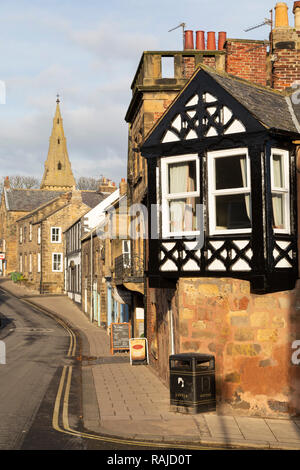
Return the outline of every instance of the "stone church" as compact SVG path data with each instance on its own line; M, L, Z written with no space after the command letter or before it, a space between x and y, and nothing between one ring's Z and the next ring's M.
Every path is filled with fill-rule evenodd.
M104 199L107 195L100 191L76 191L76 184L68 154L66 140L60 108L60 100L57 98L52 130L47 157L40 189L14 189L10 187L9 176L5 179L0 208L0 275L7 276L16 271L22 272L35 288L42 290L49 289L49 281L52 285L52 290L60 290L63 285L62 279L63 275L63 255L62 234L65 228ZM45 228L48 222L52 225L47 232ZM47 272L55 274L48 279L46 275ZM43 288L43 277L47 282ZM53 247L48 254L49 247Z

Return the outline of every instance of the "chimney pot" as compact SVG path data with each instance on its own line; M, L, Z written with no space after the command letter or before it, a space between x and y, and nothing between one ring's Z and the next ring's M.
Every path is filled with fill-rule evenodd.
M284 2L280 2L276 4L275 9L275 28L285 27L289 27L288 11L288 7L286 3Z
M196 49L199 50L205 50L205 32L203 31L196 31Z
M10 183L9 178L10 177L6 176L4 182L4 187L7 189L11 188L10 187Z
M293 12L295 16L295 28L297 31L300 30L300 1L295 1L294 3Z
M208 32L207 35L207 50L216 50L216 41L215 32Z
M185 45L184 49L194 49L194 44L193 31L191 30L186 30L185 33Z
M225 43L227 39L227 33L222 31L223 32L219 32L218 37L218 50L223 50L224 48Z

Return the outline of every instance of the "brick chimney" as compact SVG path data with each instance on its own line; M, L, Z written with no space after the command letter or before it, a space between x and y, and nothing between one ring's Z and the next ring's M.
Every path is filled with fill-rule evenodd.
M125 179L126 178L122 178L119 186L120 192L120 196L122 196L126 194L127 192L127 183Z
M293 12L295 16L295 28L289 25L288 14L288 8L287 4L283 2L277 3L275 9L276 13L275 20L275 27L272 32L272 39L273 53L271 57L272 67L272 75L273 87L279 91L292 86L295 82L300 80L300 2L298 1L294 3Z
M98 192L106 193L110 194L114 192L116 189L116 184L110 180L105 178L106 177L102 177L100 180L100 184L98 190Z
M267 86L267 45L264 41L241 39L227 39L225 45L226 53L226 72L233 75L260 85Z

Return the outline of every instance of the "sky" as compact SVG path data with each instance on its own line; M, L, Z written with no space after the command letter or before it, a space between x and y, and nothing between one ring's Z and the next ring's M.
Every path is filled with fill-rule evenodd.
M0 103L0 176L15 175L42 177L46 160L56 103L56 94L60 95L62 115L69 156L75 178L86 176L99 178L103 175L119 184L121 178L126 176L128 126L124 119L132 94L130 87L142 54L144 50L182 50L182 28L168 32L182 22L186 23L186 29L212 31L226 31L228 38L268 39L270 27L264 26L247 33L244 29L258 24L270 17L269 11L275 6L276 0L251 0L242 2L237 0L147 0L12 0L1 3L0 22L0 82L5 89L5 103ZM293 26L293 2L288 1L290 22Z

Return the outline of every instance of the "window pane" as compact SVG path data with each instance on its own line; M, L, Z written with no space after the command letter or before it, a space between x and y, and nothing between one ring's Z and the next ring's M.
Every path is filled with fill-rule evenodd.
M197 204L200 209L200 198L184 198L186 199L181 199L170 201L169 206L169 214L170 226L169 228L170 232L196 231L200 229L199 224L199 209L197 212Z
M229 189L239 188L243 188L248 186L247 179L248 179L247 170L247 161L245 155L237 156L226 157L216 158L215 161L216 183L216 190Z
M194 159L193 161L185 162L170 164L168 166L168 193L171 194L190 192L193 192L197 190L196 175L196 162Z
M272 195L273 215L273 228L278 229L284 229L284 199L283 201L284 195L282 194L274 194Z
M250 195L240 195L216 196L216 228L220 230L225 229L244 229L251 228Z
M275 155L274 153L273 158L273 181L274 187L279 188L284 188L284 176L283 159L282 155Z

